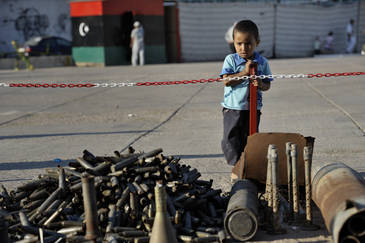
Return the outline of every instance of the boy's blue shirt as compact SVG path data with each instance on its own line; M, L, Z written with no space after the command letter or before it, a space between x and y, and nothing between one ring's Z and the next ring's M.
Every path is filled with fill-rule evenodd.
M248 101L249 93L249 82L250 81L246 80L242 83L234 86L224 86L224 98L222 103L221 103L223 107L230 109L239 110L249 110L249 99ZM227 55L224 61L222 71L220 75L222 77L226 74L233 74L241 72L245 69L246 60L236 53L234 54ZM271 75L271 73L267 59L256 52L254 52L254 57L253 61L257 62L258 66L257 71L257 75ZM258 89L258 97L257 108L259 111L262 107L262 91ZM270 82L274 80L271 78L263 79L263 82Z

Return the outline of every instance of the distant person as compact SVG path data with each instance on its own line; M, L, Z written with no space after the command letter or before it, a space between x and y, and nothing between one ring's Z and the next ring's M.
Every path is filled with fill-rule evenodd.
M137 66L138 60L139 58L139 63L141 66L144 65L145 60L144 59L144 30L142 26L139 21L135 21L133 25L135 27L134 28L131 33L131 41L130 46L132 49L132 54L131 61L133 66Z
M228 44L231 51L231 53L235 53L236 51L234 46L233 35L233 31L234 27L237 23L238 22L234 22L232 26L229 27L225 35L225 39L227 43Z
M233 166L237 163L245 147L249 133L249 81L246 79L238 80L224 80L224 98L222 103L223 109L223 138L221 144L227 163ZM236 24L233 30L233 35L234 45L237 53L227 55L224 61L221 74L221 78L246 76L250 75L250 65L254 63L258 64L257 75L271 75L268 60L255 51L260 42L259 32L256 24L250 20L242 20ZM262 104L262 92L269 90L272 78L266 78L264 79L258 79L253 84L258 87L257 102L257 130L259 126ZM231 182L238 178L238 175L232 173Z
M324 43L324 53L328 54L330 53L334 53L333 42L334 40L333 33L334 32L330 31L327 36Z
M18 71L20 67L19 66L20 61L21 61L25 62L26 68L29 70L34 70L34 69L33 65L31 65L28 57L25 53L25 51L20 48L15 40L12 40L11 43L13 47L15 50L16 54L15 65L14 70Z
M350 21L347 26L346 29L346 41L347 45L346 49L346 53L353 53L356 43L356 36L354 28L354 20L352 19L350 19Z
M316 36L313 44L314 51L314 55L318 55L321 54L321 44L320 37L318 36Z

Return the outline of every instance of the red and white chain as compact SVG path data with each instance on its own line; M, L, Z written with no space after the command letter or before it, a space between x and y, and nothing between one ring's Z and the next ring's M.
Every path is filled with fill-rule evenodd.
M143 86L153 86L168 85L191 84L199 84L206 83L219 82L233 80L246 80L251 79L251 80L259 78L262 79L275 79L306 78L314 78L333 77L352 76L365 75L365 72L345 72L343 73L328 73L306 74L283 74L261 75L242 76L221 78L216 78L193 80L172 81L152 82L123 82L85 83L33 83L29 82L25 83L0 83L0 87L15 87L38 88L102 88L118 88L122 87Z

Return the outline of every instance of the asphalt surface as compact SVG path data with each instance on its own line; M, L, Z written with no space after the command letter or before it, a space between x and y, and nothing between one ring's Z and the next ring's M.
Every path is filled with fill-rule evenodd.
M179 155L183 162L197 168L204 178L214 180L214 186L229 192L231 167L226 164L220 146L222 134L222 117L220 104L223 94L223 83L185 85L111 88L0 88L0 184L12 189L44 172L45 168L54 167L60 164L66 166L68 162L82 155L82 150L87 149L97 155L112 155L114 150L123 150L131 145L137 150L147 151L161 147L166 155ZM348 77L276 79L269 91L265 92L260 128L260 132L293 132L315 137L314 155L313 159L314 167L325 163L343 162L362 173L365 173L365 76L352 76ZM78 68L74 67L38 69L34 71L20 71L0 70L0 83L32 81L39 82L65 82L69 83L92 82L127 82L184 80L217 77L221 69L222 62L196 63L149 65L141 67L120 66L100 68ZM288 59L268 60L274 74L323 73L365 71L365 56L334 56L323 58ZM276 239L279 242L326 242L330 239L322 225L322 230L314 232L303 232L293 228L287 235L271 236L259 232L255 239L260 242ZM54 160L61 159L60 163Z

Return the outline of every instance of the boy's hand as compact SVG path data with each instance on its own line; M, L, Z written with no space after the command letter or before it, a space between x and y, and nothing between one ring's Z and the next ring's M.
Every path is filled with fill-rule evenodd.
M248 59L247 60L247 61L245 65L245 70L244 71L247 76L250 75L250 67L253 62L252 60Z
M265 91L269 90L271 85L270 86L270 82L263 82L262 79L258 78L253 81L254 86L255 86L259 87L257 88L263 91Z
M263 85L263 83L261 79L259 78L255 79L253 82L254 86L256 86L260 89L262 89Z

